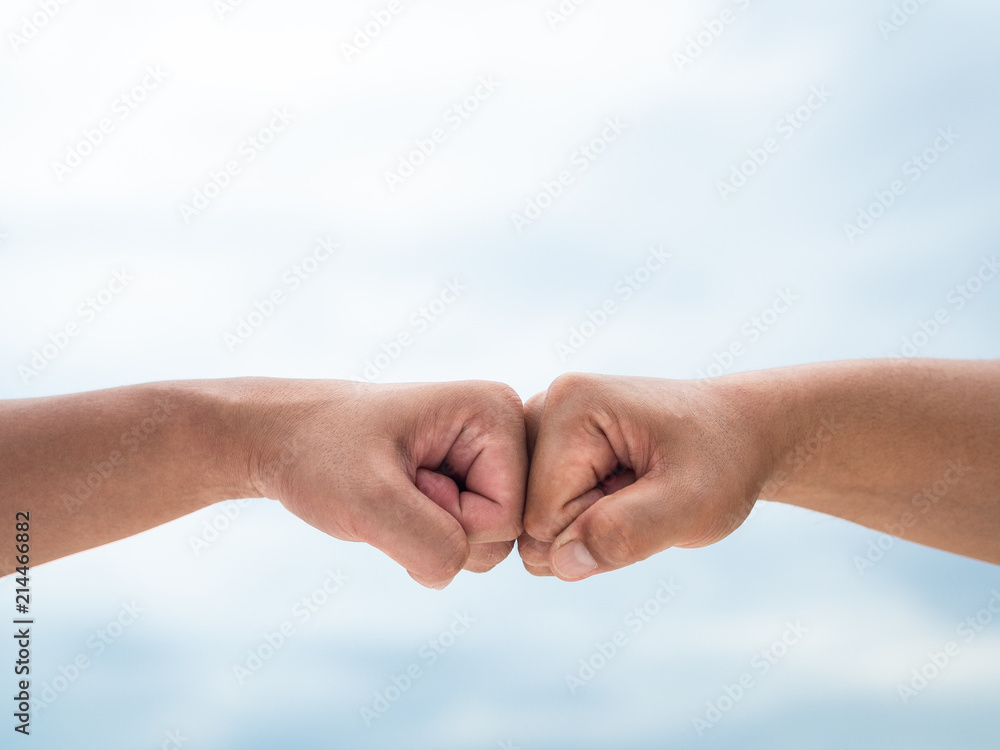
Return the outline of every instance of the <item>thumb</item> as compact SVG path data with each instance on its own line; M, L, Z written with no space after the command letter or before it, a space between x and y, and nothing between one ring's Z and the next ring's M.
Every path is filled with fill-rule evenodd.
M625 567L671 547L684 537L690 518L687 503L678 500L661 481L648 474L635 482L599 500L582 513L553 541L549 556L549 565L553 573L563 580L574 581Z
M469 542L461 525L453 516L417 489L404 475L370 502L362 515L359 538L382 551L405 568L416 581L430 588L444 588L462 569L470 555Z

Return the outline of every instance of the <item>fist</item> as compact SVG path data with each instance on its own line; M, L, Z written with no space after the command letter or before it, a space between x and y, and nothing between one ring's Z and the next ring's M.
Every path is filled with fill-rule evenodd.
M250 420L252 483L260 495L280 500L288 509L319 530L340 539L370 543L404 566L415 580L428 587L444 588L463 567L480 573L490 569L507 556L521 531L527 469L527 457L522 400L506 385L481 382L429 384L380 385L332 381L255 381Z
M524 519L525 532L518 541L519 551L528 572L574 581L627 566L671 547L699 547L718 541L736 529L750 512L774 466L763 406L730 380L686 381L570 374L558 378L547 390L528 401L525 417L531 459Z

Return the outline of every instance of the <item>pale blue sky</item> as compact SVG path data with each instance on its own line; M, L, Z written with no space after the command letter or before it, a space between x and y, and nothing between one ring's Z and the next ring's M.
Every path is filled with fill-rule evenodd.
M210 0L157 5L107 0L67 4L16 52L10 37L42 4L15 0L0 13L0 398L21 398L165 379L236 376L351 377L403 330L415 340L380 378L383 382L481 378L510 382L526 399L567 369L691 378L735 342L746 346L729 371L894 353L942 308L949 318L919 354L967 358L999 357L1000 280L988 283L960 309L948 297L1000 251L997 223L1000 114L1000 8L980 0L923 4L900 30L882 38L894 3L851 0L823 7L769 3L588 2L553 30L545 17L557 0L486 6L440 0L403 1L389 26L348 65L340 45L387 3L246 0L220 20ZM863 576L854 564L879 534L808 512L762 504L734 537L703 551L670 551L632 568L577 585L530 578L515 557L487 576L462 575L445 593L423 591L378 551L325 538L269 501L252 501L200 555L190 544L222 510L216 507L132 539L37 569L33 584L37 605L36 679L51 684L79 653L92 662L35 721L34 747L159 748L179 729L188 748L719 748L989 748L1000 691L1000 621L965 642L955 631L1000 589L998 568L897 541ZM960 641L961 655L906 705L896 688L950 640ZM520 234L509 218L563 170L574 171L573 184ZM179 207L232 159L241 170L195 221L185 224ZM296 634L244 685L232 668L289 620ZM447 137L400 188L390 192L384 175L439 126ZM233 354L224 339L275 288L288 300ZM609 297L619 310L579 351L563 361L556 347ZM629 642L574 695L564 680L620 629ZM896 179L907 188L854 245L843 230ZM28 383L18 373L52 335L74 321L82 332ZM717 185L771 137L779 146L743 187L724 201ZM360 712L414 663L422 674L370 728ZM755 685L701 738L693 722L747 673ZM101 143L60 183L53 167L105 117L113 120ZM615 288L646 259L650 245L669 251L671 260L627 300ZM679 593L636 634L624 618L655 595L662 579L676 581ZM692 64L679 71L674 55L726 10L730 21ZM330 568L350 578L306 623L292 609L322 586ZM326 236L340 249L295 289L284 278ZM573 157L603 131L607 118L619 118L626 130L580 173ZM456 612L478 620L432 665L419 654L451 625ZM790 622L809 631L764 675L752 660L784 634ZM410 322L455 279L468 289L424 330ZM133 599L145 611L98 655L95 637ZM135 279L91 320L78 311L123 269ZM798 299L753 341L743 327L771 306L779 290ZM478 90L481 75L499 84L456 130L446 113ZM259 151L244 140L271 122L273 108L285 108L292 121ZM934 162L912 183L912 162L938 139ZM146 77L145 99L121 119L122 99ZM788 140L777 122L791 113L800 126ZM830 94L803 119L814 86ZM960 137L944 151L938 132L949 129Z

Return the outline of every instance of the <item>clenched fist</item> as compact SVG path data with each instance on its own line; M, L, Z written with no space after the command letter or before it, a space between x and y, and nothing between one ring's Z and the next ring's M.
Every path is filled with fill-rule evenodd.
M526 569L537 575L555 575L565 580L577 580L632 564L670 547L699 547L718 541L736 529L748 515L772 469L771 438L755 402L724 381L685 381L569 374L556 379L547 391L537 395L525 406L531 463L524 520L525 532L518 544Z
M507 556L521 531L527 464L522 402L513 390L501 384L481 382L399 385L377 385L330 381L255 381L250 399L255 404L246 433L257 436L251 452L252 481L259 495L280 500L288 509L318 529L340 539L368 542L404 566L415 580L428 587L443 588L463 568L479 572L487 571Z

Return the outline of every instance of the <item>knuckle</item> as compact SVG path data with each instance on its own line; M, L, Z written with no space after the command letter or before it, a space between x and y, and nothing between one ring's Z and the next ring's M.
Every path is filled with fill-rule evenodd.
M504 543L493 543L473 546L468 560L465 565L465 569L478 573L487 572L506 559L513 548L513 541Z
M485 401L494 406L499 405L504 411L521 411L523 407L522 399L515 389L506 383L491 381L473 381L469 386L468 394L476 401Z
M463 531L459 527L450 532L443 541L442 549L436 563L428 567L425 576L432 581L440 581L449 580L458 574L463 568L470 556L469 544Z
M509 521L507 538L512 542L521 536L524 532L523 507L515 509L513 518Z
M523 562L526 566L539 567L547 566L548 560L548 553L550 545L533 540L526 542L519 542L519 553Z
M529 508L525 512L523 519L523 524L524 532L534 539L543 542L549 542L553 541L561 529L555 529L552 520Z
M507 384L492 381L489 385L491 390L491 394L498 400L502 402L511 409L523 410L523 402L520 396L514 388Z
M612 516L602 513L594 516L587 525L586 532L588 539L588 548L595 552L606 563L613 567L618 568L626 566L638 560L635 542L631 535L626 533L625 526Z
M493 566L498 564L508 557L514 547L514 541L506 542L492 544L488 549L487 558Z
M564 401L571 397L593 388L596 384L599 378L594 375L583 373L572 372L560 375L553 381L548 390L550 396L557 402Z

